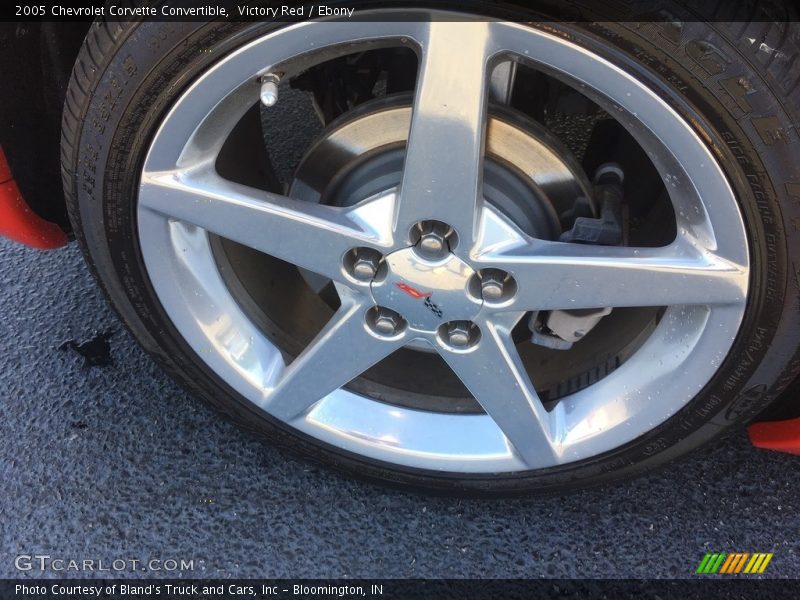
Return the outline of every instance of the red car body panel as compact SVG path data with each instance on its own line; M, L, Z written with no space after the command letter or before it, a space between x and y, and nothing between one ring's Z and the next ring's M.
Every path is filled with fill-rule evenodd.
M43 219L32 210L25 201L14 179L3 151L0 146L0 235L35 248L44 250L57 248L66 245L68 238L64 231L57 225Z
M777 451L800 455L800 417L781 421L770 421L753 423L748 428L748 433L752 444L757 447Z

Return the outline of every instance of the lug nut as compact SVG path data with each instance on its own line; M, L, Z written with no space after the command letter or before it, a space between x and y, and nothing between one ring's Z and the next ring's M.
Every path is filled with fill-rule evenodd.
M391 336L397 333L403 329L405 322L401 315L390 309L383 307L375 307L371 312L371 325L375 332L384 336Z
M375 322L375 329L382 334L389 335L393 334L397 328L397 323L393 316L384 314L377 315Z
M358 258L354 264L353 269L355 276L362 280L369 280L373 278L377 272L377 263L372 259L366 259Z
M471 321L453 321L445 325L444 338L449 345L455 348L461 349L466 348L474 344L479 339L479 330Z
M263 105L267 107L272 107L278 102L278 85L280 81L280 77L277 74L269 73L262 76L260 80L261 84L260 99Z
M483 299L490 301L497 301L502 298L505 286L506 273L498 270L493 269L484 271L481 275L481 288Z
M484 301L491 303L495 303L507 300L513 296L517 290L516 281L507 273L499 269L484 269L479 272L477 276L480 287L480 294ZM477 290L473 286L474 294Z
M420 240L420 247L429 253L434 254L440 253L443 249L445 244L445 238L436 231L431 231L423 234Z
M364 280L370 280L376 275L379 263L379 258L372 256L358 256L355 261L353 267L353 271L357 278Z
M448 329L448 340L450 344L456 347L466 347L469 342L469 329L466 324L462 325L451 325Z
M382 257L380 253L373 249L369 248L359 248L352 251L346 260L346 265L352 276L357 280L366 282L372 280L377 275Z
M424 221L416 224L416 236L412 233L412 238L418 236L417 248L422 255L431 258L438 258L450 251L450 244L454 235L453 230L446 224L439 221Z

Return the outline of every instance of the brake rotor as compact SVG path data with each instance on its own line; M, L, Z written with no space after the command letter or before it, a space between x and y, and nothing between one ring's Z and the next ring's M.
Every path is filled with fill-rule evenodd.
M484 197L529 235L544 239L556 239L561 232L559 216L573 207L576 198L592 198L590 185L580 166L564 145L539 124L516 111L494 106L490 108L486 136L486 157L484 163ZM310 202L349 207L378 193L384 193L399 186L412 112L410 95L404 94L365 103L332 123L306 154L297 169L289 191L290 196Z

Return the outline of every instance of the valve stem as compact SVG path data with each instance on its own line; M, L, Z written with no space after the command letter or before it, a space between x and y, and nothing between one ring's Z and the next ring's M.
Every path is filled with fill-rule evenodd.
M278 102L278 85L280 81L280 76L274 73L268 73L263 75L260 80L261 84L260 99L263 105L267 107L272 107Z

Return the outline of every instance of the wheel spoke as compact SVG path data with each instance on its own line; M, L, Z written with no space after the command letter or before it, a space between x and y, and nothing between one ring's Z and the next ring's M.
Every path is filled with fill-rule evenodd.
M492 266L509 271L520 282L518 293L505 310L539 310L704 304L710 305L743 303L749 278L747 268L707 251L697 249L689 243L680 239L671 246L659 248L606 247L534 240L515 247L486 252L477 258L478 265Z
M467 249L473 238L481 193L488 73L487 65L491 52L490 23L457 23L437 21L430 23L427 37L422 47L421 63L396 217L397 237L406 236L411 226L421 220L438 220L452 225Z
M371 304L361 297L342 292L343 299L341 307L305 350L289 364L266 397L263 408L275 416L288 421L299 417L318 401L330 393L346 384L403 345L405 341L402 335L390 340L378 339L368 332L365 325L365 314Z
M508 313L479 321L482 336L475 347L465 352L454 352L442 351L442 355L452 369L502 431L521 459L529 466L551 462L556 454L552 436L549 415L542 405L533 387L512 340L510 332L523 313Z
M242 185L226 180L212 172L168 171L143 174L139 197L139 206L197 226L206 230L338 281L343 280L342 258L348 249L359 246L386 247L391 243L390 219L386 214L388 210L365 210L364 206L348 211L328 206L305 202ZM368 212L371 220L353 217L359 212ZM374 200L376 204L391 205L391 198ZM385 224L375 221L383 212Z

